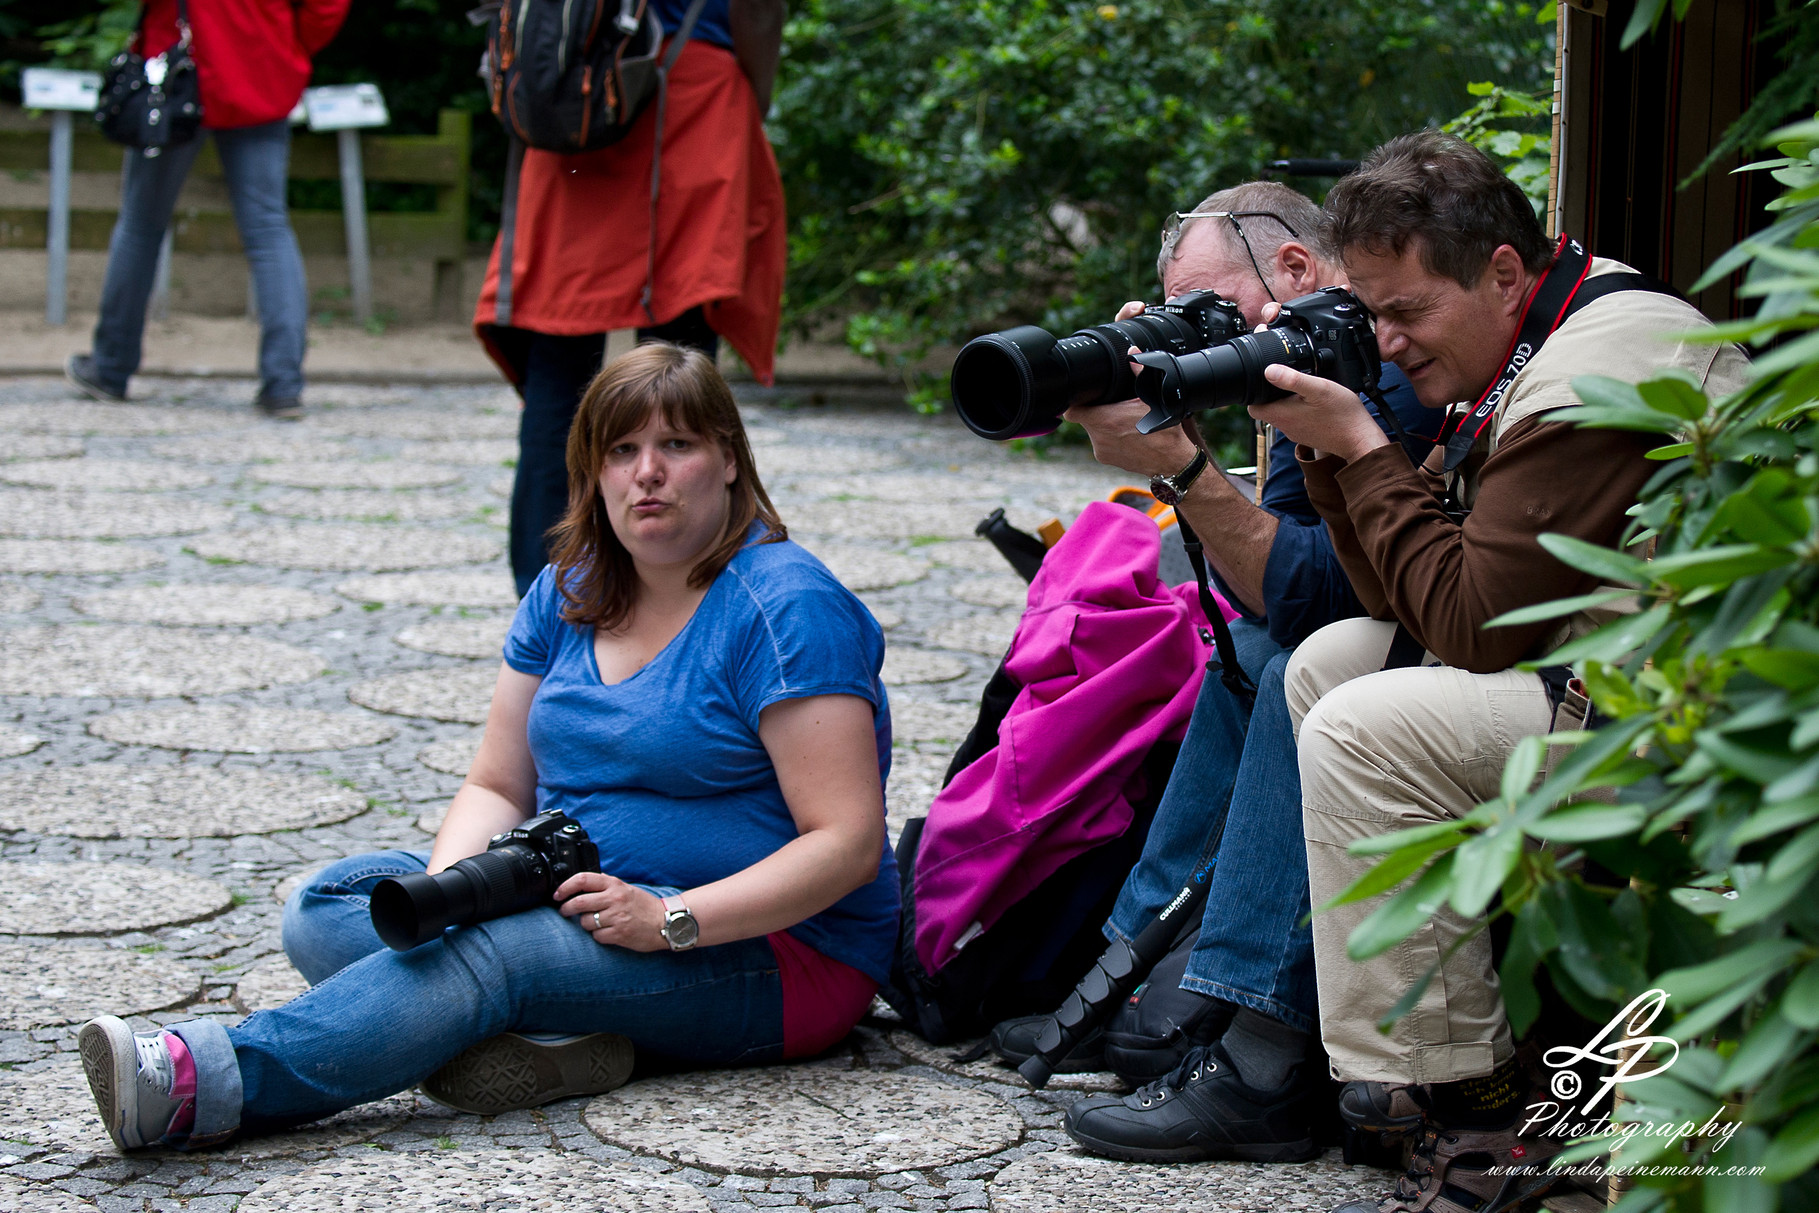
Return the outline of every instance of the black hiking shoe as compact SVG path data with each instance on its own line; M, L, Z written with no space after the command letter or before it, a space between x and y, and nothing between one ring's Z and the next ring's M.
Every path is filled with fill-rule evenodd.
M1300 1162L1320 1154L1310 1126L1308 1086L1298 1065L1279 1091L1259 1092L1245 1085L1219 1043L1191 1050L1175 1072L1124 1097L1095 1095L1072 1105L1066 1116L1066 1131L1076 1142L1094 1153L1129 1161L1164 1162L1231 1160L1262 1162Z
M117 390L100 381L91 354L74 354L68 358L65 368L66 377L72 385L94 400L105 403L124 403L128 400L124 386Z
M998 1057L1013 1066L1019 1066L1035 1053L1035 1043L1043 1026L1049 1022L1050 1016L1039 1015L1015 1018L1003 1021L993 1028L989 1037L991 1051ZM1054 1073L1085 1073L1106 1070L1106 1063L1103 1047L1105 1037L1102 1029L1095 1028L1065 1056L1055 1069Z
M1105 1029L1105 1061L1111 1070L1137 1086L1173 1073L1193 1048L1210 1044L1222 1036L1235 1010L1229 1002L1179 987L1198 936L1198 930L1188 933L1152 970L1146 981L1115 1012Z

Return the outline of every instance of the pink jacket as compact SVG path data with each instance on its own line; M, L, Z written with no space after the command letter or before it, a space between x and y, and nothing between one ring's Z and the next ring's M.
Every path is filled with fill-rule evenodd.
M1211 650L1198 631L1207 624L1192 583L1171 589L1157 578L1160 534L1150 518L1125 506L1100 501L1089 505L1045 559L1012 642L1006 669L1022 688L1000 726L1000 744L958 774L931 804L915 862L916 949L924 970L934 974L975 936L1069 860L1126 831L1133 817L1132 800L1145 792L1141 762L1155 743L1183 737ZM1219 601L1228 621L1237 614Z

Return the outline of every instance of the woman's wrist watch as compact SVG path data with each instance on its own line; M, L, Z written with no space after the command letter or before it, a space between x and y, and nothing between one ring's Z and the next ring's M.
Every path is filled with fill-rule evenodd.
M1193 483L1203 471L1210 461L1204 448L1198 448L1194 457L1182 471L1172 476L1152 476L1150 483L1151 494L1159 501L1171 507L1179 505Z
M665 918L660 929L664 939L672 951L682 951L694 947L699 937L699 924L679 894L661 898Z

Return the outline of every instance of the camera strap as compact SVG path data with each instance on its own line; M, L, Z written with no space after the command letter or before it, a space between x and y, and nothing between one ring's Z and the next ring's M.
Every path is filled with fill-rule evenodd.
M1532 288L1499 373L1446 441L1445 472L1453 472L1465 459L1491 421L1517 375L1565 318L1591 266L1591 257L1579 240L1563 234L1559 239L1552 264Z

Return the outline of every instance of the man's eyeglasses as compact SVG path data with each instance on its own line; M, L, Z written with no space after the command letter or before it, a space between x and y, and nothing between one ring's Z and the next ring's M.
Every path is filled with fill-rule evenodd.
M1162 235L1162 260L1166 262L1174 257L1174 248L1180 237L1183 221L1190 219L1229 219L1237 233L1256 274L1273 302L1277 302L1267 278L1263 273L1248 242L1248 237L1240 220L1244 218L1268 218L1284 227L1294 239L1300 240L1299 233L1285 220L1274 212L1256 211L1215 211L1203 212L1171 213L1163 226Z

